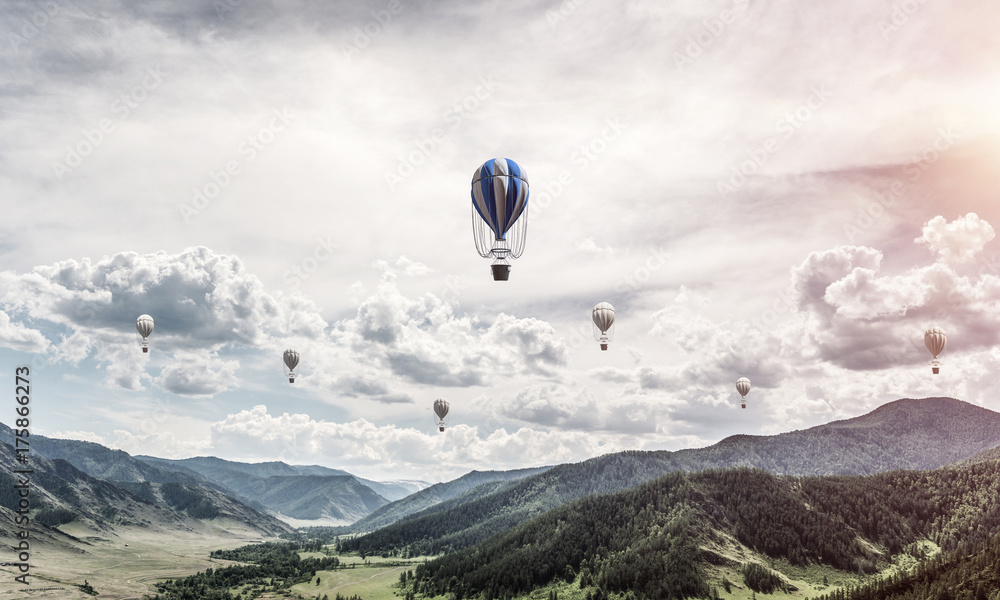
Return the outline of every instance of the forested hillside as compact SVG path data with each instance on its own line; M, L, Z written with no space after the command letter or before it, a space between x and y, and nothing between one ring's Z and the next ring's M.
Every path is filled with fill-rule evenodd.
M888 598L895 600L955 599L966 600L994 600L1000 597L1000 536L995 536L984 542L969 544L962 543L959 548L951 552L940 554L921 564L914 571L907 573L898 573L849 589L822 596L815 600L880 600Z
M453 593L462 597L483 593L489 598L505 598L524 593L559 577L571 580L579 574L582 586L591 585L605 592L634 590L642 598L706 596L711 583L705 579L703 565L718 562L729 535L745 548L798 565L821 563L851 572L872 573L887 565L890 556L918 539L930 538L949 551L961 544L985 543L1000 532L1000 512L995 503L1000 491L1000 462L923 472L900 471L865 477L787 477L746 469L670 474L626 491L587 497L560 507L475 546L443 556L418 569L412 590L430 594Z
M752 466L773 472L802 475L825 474L866 474L900 468L921 469L936 468L973 455L1000 444L1000 414L950 398L893 401L864 416L774 436L734 436L707 448L670 452L648 452L628 451L596 458L579 463L561 465L482 497L470 496L465 500L420 511L370 534L346 542L347 548L371 554L389 551L437 554L471 546L558 506L590 494L624 490L672 471L695 471L736 466Z
M449 508L454 505L445 503L462 497L462 501L471 500L486 491L496 492L514 482L545 471L551 467L532 468L504 471L473 471L452 481L435 484L399 500L386 505L341 531L347 533L358 533L369 532L384 527L404 518L419 513L423 515ZM495 483L491 489L483 484ZM478 490L471 494L473 489Z

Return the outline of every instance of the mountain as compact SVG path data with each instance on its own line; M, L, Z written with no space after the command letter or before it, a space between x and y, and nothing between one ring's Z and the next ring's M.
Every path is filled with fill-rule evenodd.
M686 471L733 466L753 466L777 473L807 475L861 475L896 469L931 469L962 460L1000 443L1000 414L953 398L899 399L883 405L863 416L773 436L732 436L706 448L677 451L676 458Z
M338 476L297 475L248 480L242 491L258 499L266 506L272 507L283 515L304 520L333 520L343 522L354 522L389 502L350 475Z
M141 482L172 482L199 485L204 485L208 483L205 479L192 472L186 473L174 470L164 470L136 459L124 451L111 449L96 443L84 441L51 438L33 433L31 439L31 449L34 454L51 460L60 459L65 460L81 471L95 478L110 481ZM0 442L15 445L13 430L8 426L0 422Z
M871 574L889 566L893 558L918 551L914 543L930 539L947 551L963 550L950 556L972 563L959 566L980 579L952 577L957 588L989 592L996 587L995 536L1000 535L1000 461L928 471L895 471L878 475L794 478L743 468L690 473L674 472L625 491L589 496L564 505L469 548L445 555L419 566L411 585L429 596L453 593L458 597L510 598L563 579L604 598L607 592L631 593L640 599L655 598L713 597L711 587L726 587L726 580L740 580L755 592L770 593L776 589L792 590L790 578L808 576L801 567L820 563L846 572ZM971 560L965 550L977 548L985 554ZM857 596L857 600L883 598L887 595ZM915 597L961 597L924 594ZM947 556L940 562L948 570Z
M932 469L954 462L1000 444L1000 414L949 397L892 401L865 415L799 431L770 436L733 436L707 448L676 451L641 452L630 451L602 456L579 463L561 465L529 477L486 496L471 498L466 503L429 508L364 536L343 542L346 549L373 554L407 549L412 553L436 554L468 547L568 502L590 494L607 493L627 489L672 471L694 471L741 466L761 468L777 474L814 475L861 475L896 469Z
M136 456L138 460L163 470L176 470L198 476L218 486L224 491L241 499L251 499L281 516L302 520L321 520L340 525L354 522L390 502L362 480L344 471L318 466L297 467L282 462L244 463L212 457L199 457L177 460L172 460L146 456ZM369 482L397 496L406 488Z
M983 451L963 460L955 462L954 464L956 466L970 465L982 462L1000 460L1000 445Z
M362 478L345 471L317 465L310 465L306 466L292 465L293 469L302 475L318 475L351 476L384 498L390 501L398 500L428 487L428 483L416 480L407 480L380 482Z
M250 527L262 535L273 535L289 532L290 528L280 521L252 509L208 488L175 482L134 484L155 487L157 492L143 497L109 482L92 477L62 459L49 460L32 454L25 463L21 463L12 446L0 442L0 505L16 511L18 500L14 486L21 476L13 471L30 467L30 492L33 522L54 527L69 522L76 522L94 531L110 531L119 526L135 526L158 530L183 528L198 529L198 520L234 521Z
M551 467L533 468L505 471L474 471L448 482L438 483L384 506L346 528L345 532L358 533L372 531L386 526L406 517L460 497L465 501L475 499L474 496L461 496L484 484L497 483L502 485L489 488L490 493L498 490L505 485L545 471ZM486 487L479 491L487 491Z
M957 550L937 556L908 573L893 574L848 590L846 594L821 596L816 600L873 600L890 597L894 600L923 600L929 598L965 598L983 600L1000 597L1000 570L996 569L1000 561L1000 536L995 536L990 540L981 544L964 544Z

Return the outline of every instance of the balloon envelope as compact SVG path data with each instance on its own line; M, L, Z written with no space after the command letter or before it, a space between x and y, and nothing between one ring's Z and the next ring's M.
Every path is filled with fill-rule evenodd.
M297 366L299 362L300 357L299 353L295 350L291 349L285 349L283 356L283 360L285 365L288 369L293 371Z
M444 420L449 411L449 403L442 399L436 399L433 405L433 409L439 420Z
M145 339L150 335L154 327L154 322L152 317L147 314L142 314L137 318L136 325L137 332Z
M473 173L471 194L473 206L480 217L493 232L496 240L504 239L506 233L526 209L529 195L527 176L523 169L513 160L502 158L495 158L487 161Z
M740 393L742 397L745 397L751 388L751 383L749 379L745 377L742 377L736 381L736 390Z
M606 302L600 302L593 309L592 314L593 322L603 335L611 328L615 320L615 311L612 305Z
M939 327L935 326L930 328L925 332L924 337L925 346L933 355L934 359L944 350L947 339L946 333Z

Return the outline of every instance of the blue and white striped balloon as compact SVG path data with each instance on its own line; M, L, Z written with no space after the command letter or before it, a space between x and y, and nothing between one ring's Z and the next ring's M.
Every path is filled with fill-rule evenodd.
M517 163L510 159L496 158L487 161L475 171L472 182L472 189L471 193L473 205L484 222L493 230L496 240L504 240L506 233L526 209L529 195L529 188L526 173Z

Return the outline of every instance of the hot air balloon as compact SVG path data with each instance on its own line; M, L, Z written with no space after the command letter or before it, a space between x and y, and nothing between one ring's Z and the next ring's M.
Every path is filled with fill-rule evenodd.
M527 216L527 206L529 195L529 186L525 171L511 159L496 158L487 161L474 172L471 189L473 229L477 250L482 257L494 259L491 268L495 282L509 280L510 265L507 261L521 257L526 240Z
M933 354L933 358L930 364L932 365L932 374L939 374L940 363L942 362L938 360L938 356L944 349L946 345L947 339L946 333L940 327L934 326L925 331L924 338L925 345L929 351Z
M602 351L608 350L608 344L614 337L615 310L611 304L606 302L600 302L592 309L592 318L594 326L594 336L596 341L600 342L600 346Z
M293 383L296 375L294 371L299 362L300 356L296 350L292 349L286 349L283 354L283 362L286 368L286 375L289 379L289 383Z
M433 406L434 414L438 417L438 422L439 432L444 432L446 424L444 420L449 411L449 403L443 399L435 399Z
M737 380L736 385L737 391L741 394L742 400L742 408L746 408L745 398L751 388L751 383L749 379L745 377L742 377Z
M144 353L148 353L148 343L147 339L153 330L154 326L153 318L147 314L142 314L137 318L136 325L136 329L138 333L142 338L141 346Z

